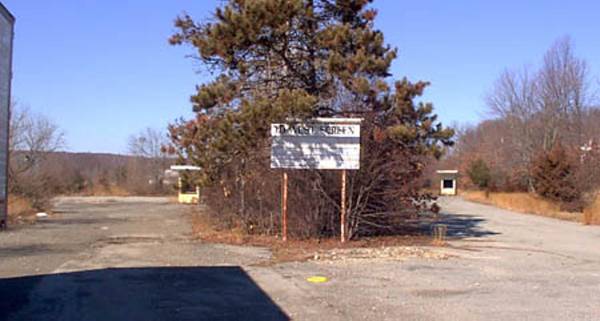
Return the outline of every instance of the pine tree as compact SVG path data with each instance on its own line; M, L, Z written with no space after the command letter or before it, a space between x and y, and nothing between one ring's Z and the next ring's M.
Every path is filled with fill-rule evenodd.
M480 189L488 189L490 186L492 178L491 172L486 162L482 159L478 159L471 162L468 169L467 173L471 181Z
M251 183L258 187L253 193L260 194L273 176L264 177L263 168L268 167L270 123L321 116L363 117L363 169L350 177L349 207L353 231L361 234L359 225L370 220L362 214L369 212L374 227L380 213L391 214L412 206L417 190L411 184L421 175L425 157L440 157L443 145L451 144L452 130L443 127L438 121L431 104L417 104L413 100L422 94L427 82L410 83L406 78L390 88L387 81L391 63L396 56L396 50L385 44L383 34L374 28L375 10L369 7L370 0L231 0L216 10L211 21L196 22L188 14L178 18L175 23L179 31L169 39L172 44L189 44L197 50L197 57L210 71L218 73L213 81L199 86L191 98L197 118L189 121L182 120L170 127L172 140L181 159L203 167L199 181L206 187L217 187L228 183L239 189ZM315 201L314 216L332 215L337 212L334 200L337 196L331 174L313 172L303 176L306 182L297 181L298 192ZM242 189L242 205L252 201L251 196L245 197ZM319 194L309 196L308 187L319 190Z
M562 144L558 141L550 151L541 153L536 157L533 163L532 173L534 180L535 191L541 196L549 199L567 204L577 202L580 198L580 193L576 187L575 180L575 170L573 163Z

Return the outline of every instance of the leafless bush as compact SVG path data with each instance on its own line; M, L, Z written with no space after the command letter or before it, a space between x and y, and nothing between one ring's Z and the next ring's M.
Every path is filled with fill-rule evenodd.
M538 69L526 68L519 71L506 71L501 74L487 98L488 107L494 118L460 132L456 149L451 153L452 162L465 171L464 165L476 159L481 159L489 165L495 187L501 191L530 191L549 197L552 193L548 193L546 189L540 190L539 182L556 179L548 168L540 170L540 166L550 153L553 147L560 143L568 152L571 190L559 189L564 195L551 197L573 205L573 194L584 197L599 187L600 173L596 173L600 163L600 158L595 156L596 150L595 142L600 134L597 123L600 118L600 109L596 108L594 91L591 86L589 70L585 61L575 56L572 43L569 38L561 38L554 43L546 53Z
M12 103L12 115L10 123L9 150L10 155L9 166L9 192L24 196L31 200L33 207L40 210L46 208L49 200L57 191L57 186L48 173L46 166L46 161L48 154L56 151L65 146L64 134L60 128L46 116L34 113L26 108L22 108Z
M137 194L149 194L164 193L171 189L163 184L164 172L173 161L164 150L165 146L169 143L166 134L156 129L150 128L146 128L138 133L130 136L128 143L128 152L135 157L128 162L127 169L127 188Z

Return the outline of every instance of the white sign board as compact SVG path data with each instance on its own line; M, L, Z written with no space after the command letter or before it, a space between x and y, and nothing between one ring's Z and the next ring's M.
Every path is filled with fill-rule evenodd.
M276 123L271 125L272 146L271 151L271 168L306 169L344 169L357 170L360 166L360 119L318 118L309 122L297 123Z

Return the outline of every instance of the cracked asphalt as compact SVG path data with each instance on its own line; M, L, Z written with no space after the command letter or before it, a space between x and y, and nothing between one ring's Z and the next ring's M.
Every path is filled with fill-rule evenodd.
M453 198L442 198L442 222L448 225L450 239L448 246L391 251L401 253L430 253L434 255L418 255L354 258L273 264L264 264L272 255L267 249L206 243L191 239L187 207L171 203L165 198L76 198L58 198L55 214L33 225L16 227L0 233L0 320L361 320L600 320L600 227L579 224L512 212ZM317 284L307 282L306 278L315 275L328 277L328 282Z

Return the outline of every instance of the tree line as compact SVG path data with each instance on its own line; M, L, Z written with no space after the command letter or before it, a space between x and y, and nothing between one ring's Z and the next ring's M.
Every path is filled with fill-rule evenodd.
M58 125L45 115L39 114L19 104L11 103L8 176L9 182L9 194L26 200L35 211L51 210L51 199L57 195L143 195L173 193L173 182L165 182L164 171L174 162L173 158L168 156L164 148L167 143L167 136L164 131L148 128L130 136L127 149L127 155L92 153L75 153L63 152L67 145L64 132Z
M520 191L536 193L541 196L561 203L564 209L580 210L593 198L600 183L600 159L598 154L600 109L597 104L595 84L587 62L575 54L573 43L568 36L556 41L548 50L537 68L526 67L504 71L497 79L486 99L487 108L491 117L474 126L464 126L457 129L457 143L446 160L446 166L455 166L465 173L469 183L485 190Z

